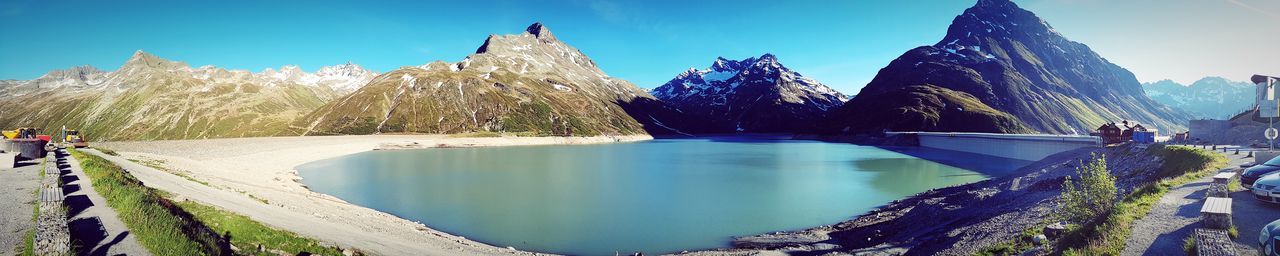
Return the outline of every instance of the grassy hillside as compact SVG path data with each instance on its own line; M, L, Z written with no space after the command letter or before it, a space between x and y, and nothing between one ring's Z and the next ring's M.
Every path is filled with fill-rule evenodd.
M1017 118L988 106L970 94L932 85L915 85L870 95L859 95L867 100L850 101L834 115L853 120L866 120L861 122L850 122L834 129L848 132L859 131L872 131L876 129L887 129L893 131L943 131L966 132L1021 133L1032 132L1028 127Z

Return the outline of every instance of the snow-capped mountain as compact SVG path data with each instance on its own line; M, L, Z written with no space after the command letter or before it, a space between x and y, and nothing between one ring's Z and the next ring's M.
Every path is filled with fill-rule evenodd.
M301 70L298 66L290 65L282 66L279 70L268 68L261 72L253 73L243 70L229 70L211 66L192 68L184 62L165 60L145 52L138 50L119 70L107 72L88 65L75 67L69 69L52 71L38 78L30 80L0 80L0 96L14 96L51 89L101 89L110 86L129 86L121 83L120 77L131 77L155 70L162 70L172 74L194 78L209 83L247 83L271 86L290 84L327 88L341 95L351 92L367 83L378 74L355 64L350 63L321 67L316 73L309 73Z
M91 140L127 140L174 139L281 135L286 133L290 122L331 100L352 91L377 75L351 63L322 68L316 73L303 72L297 66L285 66L278 70L270 69L257 73L241 70L228 70L212 66L193 68L183 62L166 60L138 50L118 70L105 72L89 66L53 71L36 79L0 81L0 108L9 113L27 113L19 115L0 115L0 127L37 127L50 131L65 125L83 130Z
M737 61L721 57L716 59L709 68L701 69L690 68L673 79L651 91L654 96L690 114L713 122L717 132L805 132L817 128L816 123L826 111L840 106L847 99L845 95L782 65L774 55L767 53L759 57L752 57Z
M1190 112L1198 118L1215 118L1220 119L1229 118L1250 108L1254 104L1250 99L1254 97L1255 85L1249 82L1231 81L1221 77L1206 77L1195 82L1190 85L1183 85L1170 80L1163 80L1152 83L1143 83L1143 89L1147 96L1158 102Z
M32 80L6 80L0 81L0 96L5 96L12 97L43 90L47 90L63 88L75 89L88 88L103 83L108 73L97 69L91 66L86 65L60 70L55 70Z
M935 44L910 50L888 64L852 99L832 114L832 131L848 133L888 131L941 131L1083 133L1109 121L1134 120L1167 131L1183 130L1190 114L1155 102L1143 94L1141 86L1132 73L1102 57L1084 44L1069 40L1038 16L1008 0L978 0L976 4L955 17L944 38Z

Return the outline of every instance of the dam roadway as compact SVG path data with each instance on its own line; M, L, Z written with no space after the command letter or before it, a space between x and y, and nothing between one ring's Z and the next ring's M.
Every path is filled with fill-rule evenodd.
M1037 161L1054 154L1086 147L1099 147L1103 145L1100 138L1095 136L1073 135L1025 134L970 133L960 132L889 132L885 134L890 137L899 136L907 136L914 139L922 147L964 152L1030 161Z

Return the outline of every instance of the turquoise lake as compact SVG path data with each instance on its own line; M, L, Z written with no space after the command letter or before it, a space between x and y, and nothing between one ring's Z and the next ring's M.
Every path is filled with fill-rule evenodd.
M316 191L424 224L432 228L493 245L542 252L579 255L609 255L639 251L649 254L727 247L733 237L827 225L850 219L891 201L935 188L974 182L1008 173L1030 162L955 152L910 148L881 148L848 144L798 140L778 140L762 137L728 137L688 139L661 139L641 142L595 145L535 146L374 151L314 162L297 167L305 185Z

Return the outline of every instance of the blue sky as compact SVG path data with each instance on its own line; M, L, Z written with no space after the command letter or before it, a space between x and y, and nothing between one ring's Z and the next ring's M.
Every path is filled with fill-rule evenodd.
M706 68L718 55L734 60L773 52L787 66L846 93L855 93L891 60L913 47L935 43L943 36L951 20L974 2L951 0L881 1L860 0L838 1L454 1L441 2L289 1L64 1L0 0L0 79L32 79L48 71L87 64L106 70L115 70L138 48L170 60L184 61L194 66L210 65L255 71L294 63L311 72L320 67L350 61L379 72L441 60L455 62L474 52L488 34L517 34L534 21L541 21L561 39L592 57L608 73L646 88L656 87L688 67ZM1170 78L1186 84L1209 74L1243 81L1252 73L1280 74L1280 0L1016 0L1021 6L1039 14L1069 38L1087 44L1112 61L1135 72L1142 82Z

